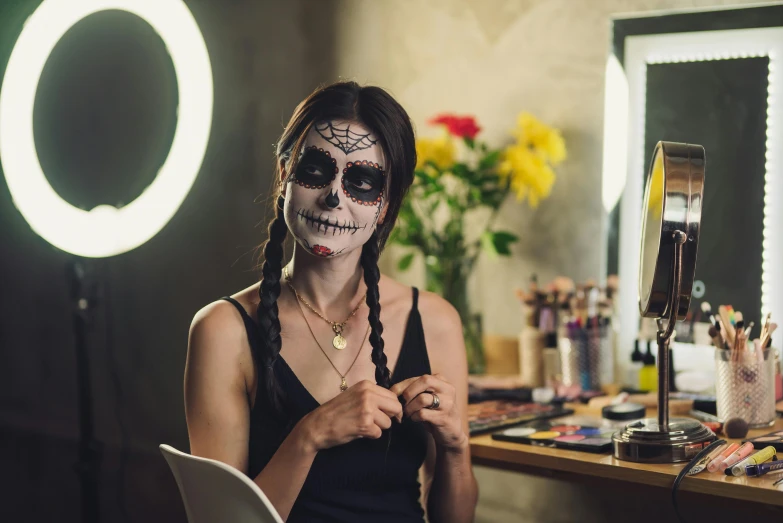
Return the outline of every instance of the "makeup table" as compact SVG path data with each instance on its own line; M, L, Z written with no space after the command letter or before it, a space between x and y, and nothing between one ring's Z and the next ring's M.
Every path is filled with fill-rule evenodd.
M685 464L642 464L618 460L610 454L598 454L493 440L490 433L472 437L470 441L473 464L567 481L596 483L605 482L613 488L656 487L670 491L675 478ZM736 477L704 472L695 476L685 477L678 490L681 498L686 492L731 500L735 503L748 503L766 505L783 511L783 492L771 484L783 476L776 474L758 478ZM747 437L757 437L776 430L783 430L783 419L778 418L774 426L750 431ZM595 411L580 405L567 405L575 410L575 415L595 415ZM654 411L648 414L654 416Z

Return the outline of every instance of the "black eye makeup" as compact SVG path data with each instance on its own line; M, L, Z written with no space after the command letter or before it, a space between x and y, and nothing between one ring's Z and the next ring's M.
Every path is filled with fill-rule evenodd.
M348 162L345 169L343 170L342 187L343 193L354 202L370 206L377 205L381 202L385 185L385 174L382 168L379 164L364 160L360 162Z
M310 146L305 148L298 162L294 178L295 183L303 187L310 189L321 189L331 184L335 177L338 171L336 160L332 158L329 152L315 146Z

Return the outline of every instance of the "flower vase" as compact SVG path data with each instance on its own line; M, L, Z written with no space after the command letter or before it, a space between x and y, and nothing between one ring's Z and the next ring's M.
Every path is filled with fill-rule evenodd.
M425 261L427 290L438 294L454 306L461 318L469 373L476 374L484 372L485 366L482 339L481 315L476 313L471 310L467 289L467 284L470 268L465 258L453 259L443 259L433 256L428 256Z

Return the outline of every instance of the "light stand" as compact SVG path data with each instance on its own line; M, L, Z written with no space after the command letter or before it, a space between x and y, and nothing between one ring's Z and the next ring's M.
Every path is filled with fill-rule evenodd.
M81 502L82 522L87 523L98 523L100 519L99 481L103 446L95 437L89 351L87 340L87 334L93 319L92 314L96 301L96 288L94 282L90 281L89 262L82 258L74 258L68 265L67 270L72 306L72 323L75 341L79 426L78 460L74 467L79 477L81 488Z

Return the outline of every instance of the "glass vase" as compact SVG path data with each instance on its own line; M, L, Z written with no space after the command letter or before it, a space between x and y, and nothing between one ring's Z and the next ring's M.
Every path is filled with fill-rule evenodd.
M439 294L456 308L462 321L463 333L467 355L468 369L471 374L484 373L485 367L482 339L481 315L471 310L467 289L467 282L472 268L464 257L450 259L428 256L425 260L427 290Z

